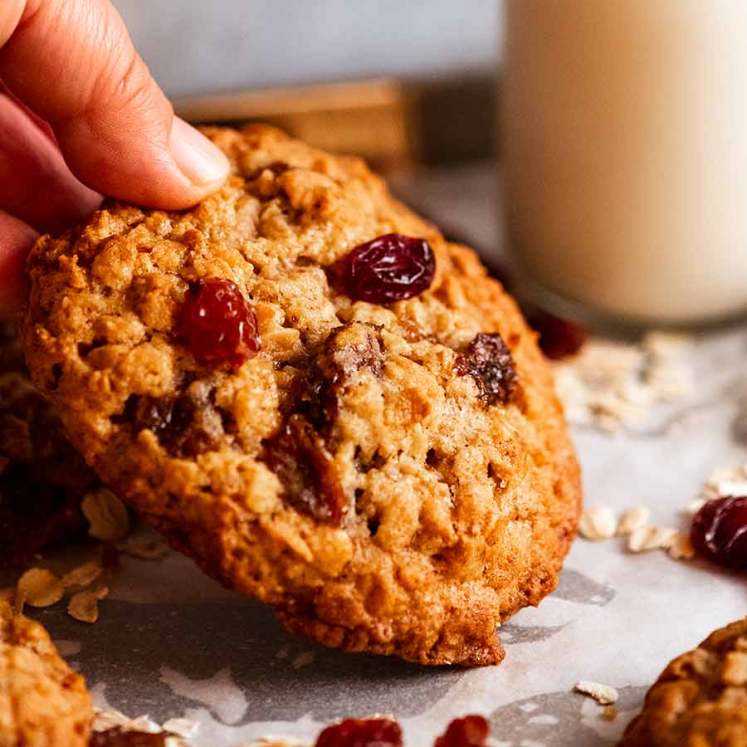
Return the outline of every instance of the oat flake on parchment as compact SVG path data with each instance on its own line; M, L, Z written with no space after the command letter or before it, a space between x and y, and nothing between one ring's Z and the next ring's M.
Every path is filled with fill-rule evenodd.
M619 696L617 691L614 687L607 685L591 681L578 681L574 687L575 691L592 698L601 705L608 706L617 702Z

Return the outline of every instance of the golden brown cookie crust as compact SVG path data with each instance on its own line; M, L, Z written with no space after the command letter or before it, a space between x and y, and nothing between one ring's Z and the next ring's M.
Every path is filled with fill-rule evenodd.
M16 615L8 602L0 599L0 747L85 747L88 743L93 712L91 699L82 676L72 671L62 659L42 626L20 615Z
M713 633L694 650L680 656L671 662L648 692L642 712L629 726L621 743L621 747L747 747L747 617Z
M438 232L391 197L382 181L356 159L330 156L263 126L240 132L219 128L208 132L234 163L234 175L222 190L189 212L167 213L109 203L83 226L58 238L42 237L29 258L32 292L25 330L26 354L36 383L54 400L72 440L103 479L215 577L274 606L286 624L326 644L350 650L396 655L426 664L491 664L504 656L494 628L510 614L552 592L575 529L580 502L579 471L548 368L514 302L486 272L471 250L445 241ZM191 282L207 278L230 278L252 302L259 321L262 350L236 371L199 365L175 337L175 319ZM348 509L340 526L314 519L298 507L266 455L286 423L313 399L309 381L320 373L335 402L322 413L324 448L331 457ZM354 302L339 288L333 268L354 246L391 232L427 239L436 255L437 273L432 287L420 296L385 306ZM501 333L514 358L520 382L510 403L486 405L474 378L456 373L455 362L478 333ZM186 431L166 438L133 422L134 413L175 400L192 418Z

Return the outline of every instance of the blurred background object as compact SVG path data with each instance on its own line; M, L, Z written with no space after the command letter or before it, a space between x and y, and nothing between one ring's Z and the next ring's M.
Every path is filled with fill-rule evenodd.
M114 0L146 62L181 114L194 122L237 122L249 119L271 122L320 147L363 155L384 172L414 163L452 163L492 156L496 148L496 80L502 4L494 0L469 0L457 4L449 0L375 0L353 3L348 0L216 0L206 3L201 0Z

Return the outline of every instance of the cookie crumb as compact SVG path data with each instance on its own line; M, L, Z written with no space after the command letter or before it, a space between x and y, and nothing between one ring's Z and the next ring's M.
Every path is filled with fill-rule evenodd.
M51 606L60 601L64 594L64 588L59 578L49 570L42 568L31 568L24 573L18 581L17 586L16 602L22 606L25 602L31 606L41 608Z
M597 505L586 508L581 517L579 524L579 532L584 538L596 541L608 539L615 535L617 524L614 512L609 506L603 505Z
M650 520L651 513L648 508L641 506L636 506L625 510L620 517L617 527L617 534L621 536L628 536L634 531L648 524Z
M307 651L301 653L294 658L291 665L293 669L298 670L310 665L315 661L315 655L313 651Z
M617 691L614 687L591 681L578 681L574 688L576 692L586 695L592 698L601 705L609 706L617 702L619 696Z
M617 717L619 712L616 707L612 705L608 705L603 708L601 715L604 720L610 721L614 721Z
M689 560L695 557L695 552L689 534L682 532L678 532L668 550L669 556L676 560Z
M129 534L130 528L129 514L125 505L113 492L105 488L101 488L85 496L81 505L81 509L89 524L89 535L93 538L108 542L115 542L123 539Z

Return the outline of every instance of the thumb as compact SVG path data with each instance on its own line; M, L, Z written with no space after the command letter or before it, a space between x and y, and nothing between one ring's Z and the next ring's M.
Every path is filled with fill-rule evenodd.
M22 101L51 125L68 165L75 175L90 187L109 196L165 209L178 209L192 205L220 186L230 170L225 156L198 131L174 116L171 106L135 50L121 18L107 0L2 0L0 15L0 42L7 40L0 50L0 76Z

